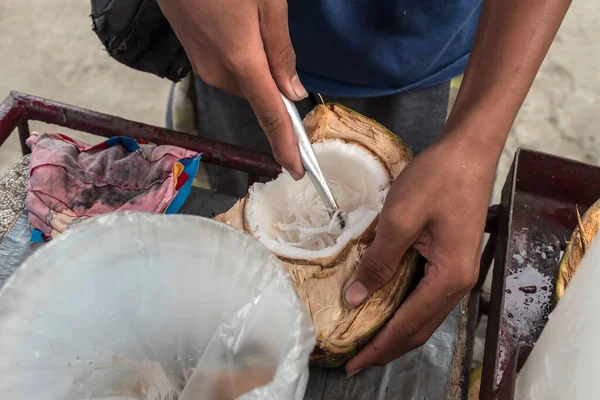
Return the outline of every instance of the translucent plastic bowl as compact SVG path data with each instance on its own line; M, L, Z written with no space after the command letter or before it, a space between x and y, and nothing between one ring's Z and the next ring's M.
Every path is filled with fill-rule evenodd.
M230 227L205 218L178 215L170 216L132 213L99 217L83 223L40 249L21 266L0 292L0 399L170 399L244 399L302 399L308 378L308 357L315 344L314 330L310 317L279 260L253 238Z

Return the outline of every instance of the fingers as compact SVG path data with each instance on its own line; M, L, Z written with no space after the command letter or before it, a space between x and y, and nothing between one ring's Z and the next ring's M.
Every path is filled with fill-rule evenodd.
M426 267L426 275L420 282L416 289L409 296L382 330L354 357L345 364L346 371L350 374L372 365L383 365L424 344L441 324L461 298L468 292L468 288L458 290L459 286L470 286L462 284L461 280L453 276L451 266L438 266L428 263Z
M298 100L307 96L303 87L299 88L295 84L295 55L290 41L287 20L287 1L269 1L258 3L258 14L259 24L254 28L246 32L245 46L229 56L228 69L233 75L241 93L249 102L261 127L268 139L274 156L279 164L290 173L294 179L301 179L304 173L291 121L279 92L279 88L289 99ZM294 90L299 90L302 96L298 96Z
M308 93L300 81L296 72L296 58L289 34L287 1L266 1L263 5L259 5L259 15L261 36L263 40L264 48L271 73L277 85L288 98L294 101L299 101L307 97Z
M363 303L366 299L392 279L398 268L403 255L412 244L416 238L420 229L419 225L405 218L400 222L398 217L392 217L383 211L374 241L360 261L358 266L344 287L344 300L349 307L356 307Z
M290 99L299 100L307 95L295 74L295 55L290 41L287 19L287 2L279 0L229 1L224 0L218 1L161 1L161 7L182 42L194 68L207 84L229 91L247 99L270 143L275 159L296 179L300 179L304 173L290 118L280 95L280 90Z
M237 79L238 84L243 95L249 102L255 114L260 125L268 139L275 157L279 164L289 172L294 179L300 179L304 173L291 121L277 87L270 73L265 55L258 53L243 63L234 67L233 72Z

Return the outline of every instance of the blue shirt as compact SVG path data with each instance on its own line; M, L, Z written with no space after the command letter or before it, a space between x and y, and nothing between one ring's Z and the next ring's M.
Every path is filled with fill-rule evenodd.
M370 97L387 95L426 87L445 82L463 73L470 51L479 19L482 0L288 0L290 33L297 58L297 68L301 81L309 91L338 97Z

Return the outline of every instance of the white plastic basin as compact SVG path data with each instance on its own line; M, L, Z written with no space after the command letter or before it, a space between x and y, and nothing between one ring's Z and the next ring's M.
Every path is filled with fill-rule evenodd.
M104 398L147 399L228 399L243 394L243 399L302 399L308 378L308 357L315 344L314 330L307 310L298 297L280 261L254 239L225 225L205 218L178 215L170 216L132 213L105 216L83 223L37 251L15 273L0 292L0 399L99 399Z

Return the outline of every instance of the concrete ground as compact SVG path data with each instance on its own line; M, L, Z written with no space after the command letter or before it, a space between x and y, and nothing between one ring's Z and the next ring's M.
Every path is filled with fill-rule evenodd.
M88 0L1 0L0 5L0 99L11 90L17 90L156 125L163 125L169 83L151 75L133 71L109 58L91 29ZM596 0L575 0L566 19L516 120L501 159L493 200L498 203L501 188L517 148L523 147L555 154L600 165L600 57L597 40L600 35L600 2ZM0 150L0 174L20 156L19 147L15 135ZM98 138L60 128L61 132L74 135L89 142L98 142ZM57 130L57 128L33 122L32 129L40 131ZM480 358L481 345L480 341L475 354L476 359Z
M580 0L573 2L568 14L548 54L529 94L514 124L501 159L496 187L503 183L516 149L520 147L529 148L595 164L600 164L600 136L598 129L600 122L600 56L597 39L600 28L600 3L596 0ZM495 199L499 199L499 190L496 190Z

